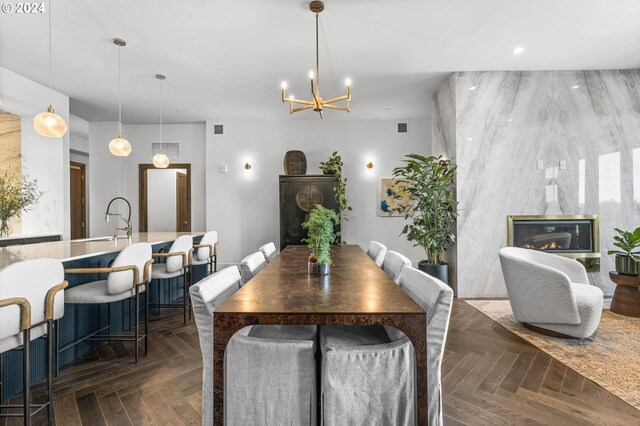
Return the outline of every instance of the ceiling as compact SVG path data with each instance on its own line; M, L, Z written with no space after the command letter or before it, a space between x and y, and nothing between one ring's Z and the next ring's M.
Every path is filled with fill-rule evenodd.
M156 123L159 113L159 88L155 73L167 74L163 111L167 121L180 122L242 118L274 119L288 117L288 106L280 103L280 82L287 80L290 92L300 97L310 97L307 72L314 67L314 19L305 0L192 0L188 1L116 0L53 0L53 88L71 97L71 111L89 121L117 120L117 48L110 40L116 36L128 41L122 52L123 122L128 123ZM640 0L325 0L325 10L320 16L320 74L323 97L341 96L345 77L352 78L352 114L327 110L326 119L410 119L430 116L430 96L451 71L492 70L625 69L640 68ZM47 15L0 14L0 65L40 83L48 84L47 49ZM296 113L293 119L317 119L313 112ZM525 46L525 52L517 57L510 52L517 46Z

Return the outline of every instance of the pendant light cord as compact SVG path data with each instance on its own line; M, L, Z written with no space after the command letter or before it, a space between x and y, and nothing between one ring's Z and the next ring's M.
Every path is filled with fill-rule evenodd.
M319 15L320 14L316 13L316 91L319 92L319 42L318 29Z
M162 85L163 81L161 79L160 81L160 153L163 153L163 127L162 129L163 118L162 103L163 105L162 92Z
M51 5L53 0L49 0L48 22L49 48L49 90L49 96L50 106L52 103L52 38L51 23L52 7Z
M118 94L119 98L118 100L119 108L118 131L118 137L121 137L122 133L121 110L121 48L119 45L118 50Z

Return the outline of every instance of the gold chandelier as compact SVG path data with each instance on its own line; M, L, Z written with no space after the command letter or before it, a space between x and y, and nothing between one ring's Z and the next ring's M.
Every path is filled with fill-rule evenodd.
M290 102L290 113L311 109L319 113L320 117L323 118L323 108L333 109L350 112L350 108L351 92L350 87L351 83L349 79L345 80L346 90L346 94L344 95L328 99L324 99L320 96L319 75L319 53L318 30L319 13L324 10L324 5L322 1L315 1L310 2L310 10L315 13L316 21L316 61L315 82L313 70L309 72L309 75L313 100L307 100L297 99L292 96L287 97L286 92L287 82L282 82L282 93L281 91L282 102ZM346 106L333 105L335 103L346 100ZM294 108L294 104L300 104L304 106Z

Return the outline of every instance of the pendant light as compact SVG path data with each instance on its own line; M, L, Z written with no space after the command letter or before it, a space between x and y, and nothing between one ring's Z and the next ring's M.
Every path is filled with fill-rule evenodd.
M129 142L122 137L122 122L121 99L121 48L127 45L124 40L115 37L112 41L118 48L118 114L119 112L118 121L118 136L109 142L109 150L112 155L120 157L126 157L132 152L132 148Z
M160 152L154 155L152 162L155 167L163 169L168 167L170 163L169 157L163 152L162 147L163 142L162 111L162 83L167 77L161 74L156 74L156 78L160 81Z
M59 138L65 135L68 128L66 123L62 117L55 113L52 104L52 58L51 17L51 0L49 1L48 21L49 43L49 96L50 104L46 112L40 113L33 118L33 126L37 133L43 136L53 138Z

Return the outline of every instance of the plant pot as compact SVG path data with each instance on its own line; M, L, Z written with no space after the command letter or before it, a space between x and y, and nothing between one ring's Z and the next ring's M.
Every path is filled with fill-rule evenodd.
M8 221L4 219L0 221L0 238L8 238L10 234L11 230L10 226L8 225Z
M308 274L314 276L324 276L329 274L329 264L322 264L315 262L308 262Z
M640 262L628 256L616 254L615 259L615 269L619 274L624 275L636 276L640 275Z
M448 265L447 263L436 265L432 265L425 262L419 262L418 269L428 274L433 277L438 279L448 285Z

